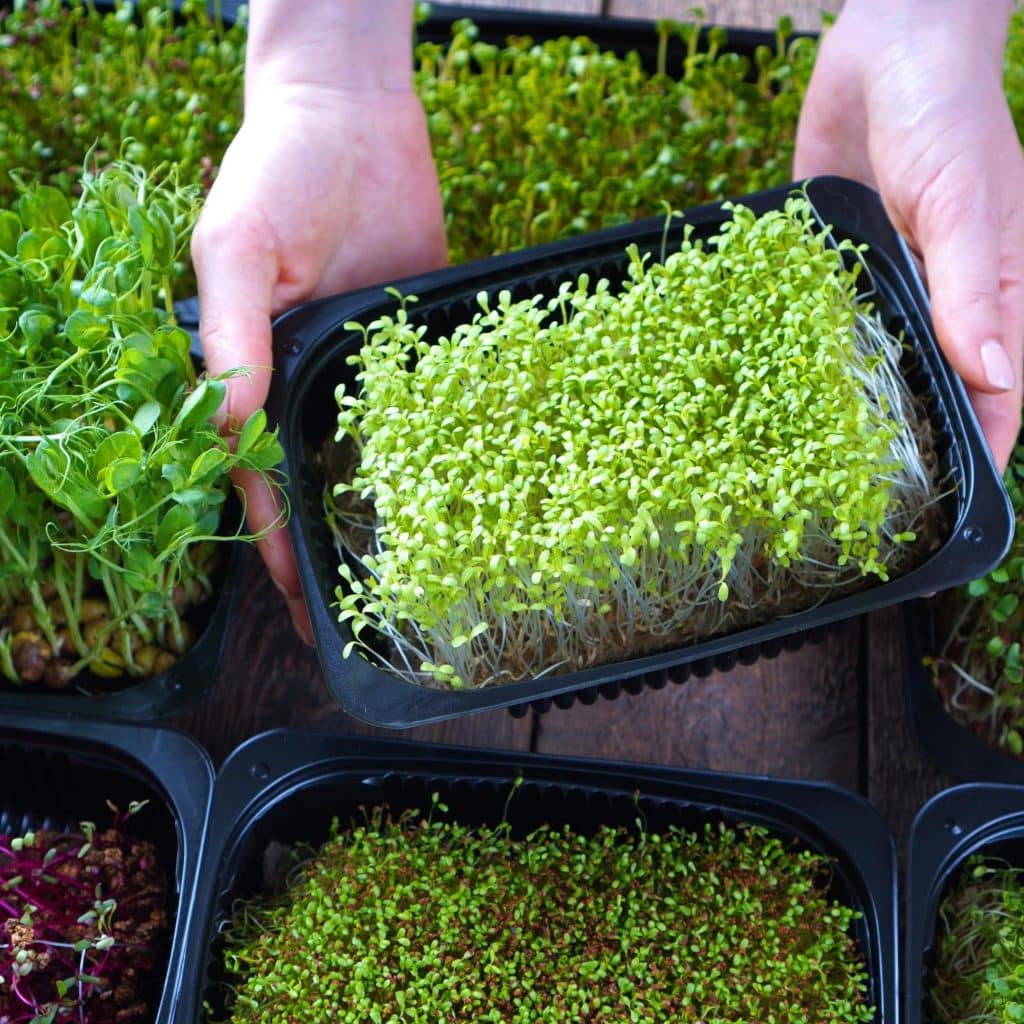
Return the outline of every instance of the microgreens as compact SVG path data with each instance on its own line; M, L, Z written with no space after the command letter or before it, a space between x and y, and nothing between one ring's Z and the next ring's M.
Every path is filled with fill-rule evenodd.
M543 1024L696 1021L868 1022L875 1016L867 1001L867 972L850 930L859 914L827 897L830 863L812 851L797 851L760 828L717 826L634 835L604 826L588 837L546 826L519 840L505 826L474 829L442 820L393 819L375 808L367 824L333 832L328 842L295 872L283 896L274 903L240 902L223 929L231 1024L269 1024L294 1017L313 1024L400 1020L425 1024L453 1020Z
M1024 667L1020 643L1024 632L1024 527L1024 445L1017 445L1004 478L1015 511L1016 529L1010 553L997 570L958 589L944 609L944 617L951 620L940 649L927 660L937 687L950 713L984 740L1016 757L1024 756Z
M232 448L208 420L224 400L226 381L195 376L188 334L175 326L169 310L173 269L187 246L198 205L198 190L179 185L175 177L156 178L129 164L115 164L98 174L85 173L76 203L48 185L27 188L11 209L0 212L0 670L9 680L61 687L86 666L97 676L148 675L162 670L192 643L183 608L208 596L229 471L238 466L266 474L281 460L280 448L261 410L250 417Z
M785 18L779 24L776 47L759 47L753 60L726 49L727 32L715 28L702 43L699 24L658 23L663 60L656 73L646 71L635 53L620 57L582 36L534 43L530 38L511 38L502 46L484 43L472 21L456 21L448 44L421 43L417 48L416 86L425 107L446 210L452 264L661 212L666 202L681 207L788 182L797 120L817 47L809 37L788 41L793 25ZM678 35L687 48L680 68L665 66L665 44Z
M1004 68L1004 87L1012 116L1022 142L1024 144L1024 5L1018 3L1011 17L1008 33Z
M34 3L17 2L0 23L0 85L5 99L0 112L0 206L8 205L17 196L12 171L23 181L52 184L69 194L76 188L87 152L101 165L119 156L152 171L162 164L175 164L180 182L209 186L227 146L241 122L241 90L246 36L244 6L240 23L227 29L202 0L171 4L170 0L114 0L113 9L103 12L88 0L38 0ZM183 261L175 269L178 294L192 287Z
M126 814L115 810L113 824L103 831L86 821L74 832L31 831L19 836L0 835L0 1019L7 1024L52 1024L63 1021L91 1024L144 1022L153 1019L144 993L151 983L148 976L162 964L167 926L167 879L153 844L130 836L128 819L145 805L133 803Z
M1024 1020L1024 975L1021 965L1024 960L1024 880L1020 869L976 855L968 859L951 889L945 896L939 911L934 966L930 976L929 1003L936 1024L961 1024L966 1021L982 1024L1013 1024Z
M707 245L690 238L662 263L651 263L632 248L622 288L583 277L562 283L552 299L479 295L480 312L443 338L430 337L403 302L395 315L345 327L362 335L355 391L340 385L338 433L352 476L336 484L330 518L344 556L338 604L360 647L372 631L389 638L391 670L417 683L480 686L571 670L697 640L817 603L869 575L884 579L906 567L927 506L935 498L925 422L900 373L902 346L857 299L858 249L819 226L808 200L800 194L760 219L744 206L728 205L731 217Z

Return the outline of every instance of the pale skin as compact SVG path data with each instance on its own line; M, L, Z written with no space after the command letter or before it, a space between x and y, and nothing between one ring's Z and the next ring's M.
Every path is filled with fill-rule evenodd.
M208 367L212 374L247 365L250 375L230 381L225 419L229 428L265 402L271 380L271 318L302 301L441 267L446 262L443 211L422 108L411 86L411 0L307 0L300 15L284 0L252 0L247 64L245 122L227 154L192 241L202 310L201 333ZM823 44L801 117L794 173L797 178L826 173L856 178L880 190L891 218L924 262L940 343L968 388L996 462L1005 467L1020 428L1022 364L1024 357L1024 161L1001 89L1002 56L1012 0L934 0L922 18L919 0L850 0ZM276 528L260 544L261 553L302 638L312 640L287 531ZM240 478L251 528L262 530L280 517L276 498L254 478Z

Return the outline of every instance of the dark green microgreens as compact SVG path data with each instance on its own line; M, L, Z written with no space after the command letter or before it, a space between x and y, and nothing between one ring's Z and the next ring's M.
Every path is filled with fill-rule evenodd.
M979 855L969 859L940 906L934 966L930 976L929 1002L935 1024L1020 1024L1024 1019L1024 881L1020 868L998 863Z
M1017 445L1004 477L1016 515L1016 528L1010 554L995 571L958 589L946 602L940 617L951 622L941 649L929 660L936 685L949 711L984 740L1016 757L1024 756L1024 668L1021 647L1024 630L1024 445Z
M16 3L0 23L0 90L5 98L0 110L0 208L12 203L17 191L11 171L22 181L51 184L69 194L75 190L88 151L100 165L119 157L151 170L165 163L177 166L178 181L209 188L227 146L241 122L245 39L244 6L240 24L228 28L208 10L207 0L188 0L176 5L167 0L114 0L112 11L103 12L88 0L37 0L33 3ZM194 292L193 276L184 255L174 270L176 296Z
M906 568L924 511L935 496L925 425L898 371L902 348L857 301L857 270L844 267L843 254L860 255L851 242L834 245L802 194L760 218L741 205L708 245L690 239L660 264L632 252L622 288L583 277L561 285L554 299L479 296L480 312L445 338L430 338L405 307L366 326L346 325L363 334L355 394L338 387L340 462L353 468L337 486L330 516L343 552L340 618L351 623L358 647L372 630L392 641L391 669L418 683L479 686L568 671L706 637L817 603L841 588Z
M189 644L180 604L210 594L211 544L217 537L231 469L239 467L270 475L283 456L275 435L267 432L264 412L253 413L232 449L208 420L224 401L226 381L196 376L187 333L175 326L169 309L172 273L187 246L199 203L198 190L120 162L81 180L82 195L72 204L57 188L29 187L9 210L0 211L0 669L12 681L38 681L52 661L60 671L45 683L61 686L87 665L99 676L151 674L156 647L180 654Z
M404 816L396 821L377 807L366 824L334 830L327 844L297 869L284 895L274 903L241 902L222 931L231 1024L386 1022L490 1021L500 1024L608 1024L686 1021L810 1024L869 1022L875 1015L867 1001L868 974L851 930L859 914L827 896L830 862L812 851L795 849L760 828L712 826L691 833L677 828L635 836L603 826L590 838L548 826L516 840L507 826L472 829L457 823Z
M473 22L456 22L449 45L419 44L415 84L425 106L446 209L451 263L459 262L659 213L667 201L677 207L748 192L789 181L796 123L817 48L813 39L788 40L793 25L783 18L775 47L759 47L753 60L725 50L726 32L716 29L701 43L698 24L658 23L662 43L678 35L687 46L682 66L647 72L635 53L621 58L583 37L535 43L530 38L512 38L503 47L483 43Z

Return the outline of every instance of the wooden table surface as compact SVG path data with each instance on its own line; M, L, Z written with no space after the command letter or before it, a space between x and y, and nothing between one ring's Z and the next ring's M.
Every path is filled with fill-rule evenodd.
M889 610L846 622L822 644L664 689L516 719L503 710L389 735L442 743L612 759L830 781L860 792L874 802L902 846L914 814L928 797L950 783L928 763L908 731L904 702L902 617ZM254 553L250 553L224 665L214 688L199 706L172 722L200 739L218 763L242 740L272 727L298 727L363 734L377 732L342 713L327 691L314 652L295 638L283 603ZM798 28L818 29L822 4L809 0L725 2L704 2L708 18L720 23L772 26L781 10L793 14ZM495 6L646 17L684 16L692 5L684 0L563 0L506 3Z

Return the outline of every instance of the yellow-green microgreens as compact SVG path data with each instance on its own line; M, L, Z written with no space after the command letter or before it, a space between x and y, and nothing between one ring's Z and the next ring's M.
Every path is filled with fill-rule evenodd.
M499 1024L655 1024L672 1021L858 1024L875 1019L867 1000L868 974L850 931L859 914L827 896L830 863L818 853L793 849L761 828L712 826L691 833L678 828L635 836L605 826L589 837L546 826L519 840L506 827L473 829L447 821L390 820L376 808L368 825L339 831L295 873L284 895L272 905L239 902L224 928L224 963L231 992L226 1019L233 1024L408 1022L483 1021Z
M362 328L357 394L340 387L337 441L353 450L354 475L335 486L334 525L347 556L341 564L340 618L351 622L358 647L368 627L391 640L391 669L413 681L478 686L572 670L690 641L810 605L870 574L883 580L902 565L934 486L919 453L920 422L898 367L902 348L857 301L857 250L849 241L833 246L805 197L793 196L782 210L758 217L741 205L708 245L688 239L662 263L650 263L632 249L623 287L583 277L561 285L554 299L479 296L480 311L445 337L431 338L404 307Z

